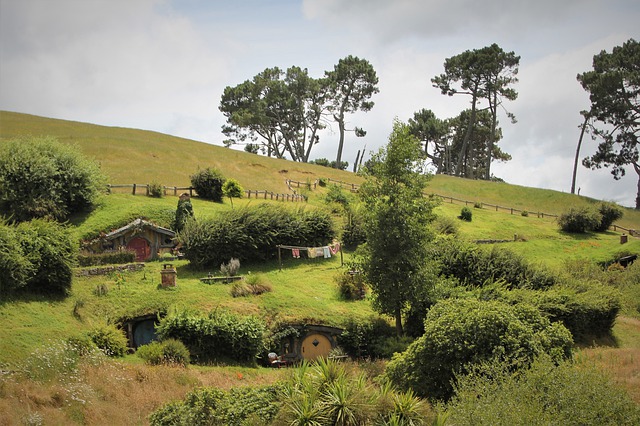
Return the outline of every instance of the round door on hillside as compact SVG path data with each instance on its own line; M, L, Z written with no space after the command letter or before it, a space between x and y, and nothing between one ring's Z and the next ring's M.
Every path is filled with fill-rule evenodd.
M321 334L311 334L303 340L301 347L302 357L307 360L314 360L319 357L327 357L331 351L332 347L331 343L327 337Z
M141 237L135 237L127 243L127 248L136 252L136 261L140 262L145 260L149 257L150 253L150 249L149 242L145 239Z
M148 319L141 321L137 322L134 326L133 335L133 341L135 348L149 343L157 339L156 330L156 324L154 319Z

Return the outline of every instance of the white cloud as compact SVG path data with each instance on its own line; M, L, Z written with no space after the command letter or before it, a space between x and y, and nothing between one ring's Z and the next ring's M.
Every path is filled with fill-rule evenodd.
M469 106L468 98L442 96L429 80L441 72L446 58L494 43L521 56L517 100L504 105L520 120L514 125L501 118L504 137L500 145L513 156L513 161L493 166L494 174L514 183L568 191L581 111L589 106L588 98L574 77L590 68L592 56L637 35L640 7L638 0L492 1L462 0L239 0L234 2L189 0L0 0L0 109L95 123L148 129L218 144L225 138L219 130L225 119L217 109L224 86L235 86L268 67L304 66L317 78L349 53L371 61L379 77L380 93L374 96L374 110L349 116L350 124L369 131L363 140L348 133L343 158L352 163L358 149L374 150L386 143L394 117L405 120L422 107L432 109L440 119L454 116ZM592 172L580 166L578 176L582 194L615 199L629 206L634 202L636 176L632 169L622 181L616 183L606 171ZM338 134L326 131L311 157L335 158ZM595 142L587 140L582 157L595 150Z

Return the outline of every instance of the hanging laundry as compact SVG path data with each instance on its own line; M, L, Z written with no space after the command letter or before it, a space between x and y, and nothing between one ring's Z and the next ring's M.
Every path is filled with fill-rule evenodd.
M331 254L336 255L340 250L340 243L334 243L333 245L329 246L329 247Z
M307 248L308 258L315 258L316 256L316 252L314 248Z
M299 249L292 249L292 252L293 258L300 258L300 253Z
M314 247L315 253L315 257L324 257L324 252L323 247L316 247L315 249Z
M326 246L322 248L323 250L323 254L324 258L330 258L331 256L330 248L327 246Z

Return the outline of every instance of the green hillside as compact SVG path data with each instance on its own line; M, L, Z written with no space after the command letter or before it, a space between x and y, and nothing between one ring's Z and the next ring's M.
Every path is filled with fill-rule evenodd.
M12 112L0 111L0 140L26 135L51 135L63 142L77 145L85 154L97 160L112 184L144 184L154 181L169 186L189 186L189 176L199 168L213 166L222 171L224 175L238 179L245 189L269 191L279 193L290 192L285 183L286 179L302 182L313 181L321 177L357 184L362 182L361 178L352 173L309 164L280 160L150 131L97 125L42 117ZM571 206L585 205L597 201L585 197L549 190L438 175L430 182L429 191L444 196L532 212L558 214ZM626 208L624 216L619 225L633 229L640 228L640 212Z
M9 424L40 424L29 420L32 412L42 413L51 424L147 424L146 416L167 401L183 398L186 392L204 384L221 388L274 383L284 377L282 370L236 365L192 365L185 369L146 366L133 354L123 360L93 365L84 365L78 379L59 372L67 358L56 353L59 340L81 336L104 323L119 323L128 318L185 308L205 312L221 309L244 315L255 315L269 325L293 323L318 324L342 327L351 319L362 321L375 315L369 294L364 300L346 301L340 297L335 279L347 271L340 255L327 259L295 259L289 251L281 268L277 260L241 265L240 274L253 277L272 291L246 297L233 297L230 284L206 284L200 280L216 270L194 270L185 259L172 262L177 270L177 287L164 289L159 286L163 261L147 262L142 271L96 276L74 276L69 296L57 298L22 293L0 301L0 412L8 413ZM189 176L200 167L216 167L226 176L238 179L245 189L291 194L284 180L311 182L323 177L357 186L363 179L352 173L319 166L274 159L153 132L66 121L0 111L0 142L24 135L49 135L71 144L98 161L112 184L142 184L156 182L169 186L189 186ZM572 260L608 261L621 252L640 253L640 238L629 237L627 244L621 244L621 230L579 235L560 232L554 217L570 207L594 204L596 200L555 191L445 176L434 176L427 190L443 198L435 213L442 218L449 219L459 227L458 238L473 240L504 240L494 246L508 248L533 263L557 271L568 268ZM640 399L637 383L640 340L640 310L637 284L619 287L622 307L607 348L582 348L576 357L580 365L594 365L616 378L637 403ZM133 196L130 189L120 189L102 197L95 210L72 217L69 226L76 240L90 239L102 231L113 230L141 216L168 227L178 199L171 194L162 198L145 197L144 190ZM246 199L216 203L196 198L191 199L196 218L213 217L223 211L261 203L279 203L283 201ZM285 203L292 209L324 208L328 188L319 186L304 190L310 202ZM48 382L13 378L12 373L30 368L54 373ZM625 208L623 218L616 224L629 229L640 229L640 212ZM473 220L467 223L456 218L465 204L472 210ZM372 373L383 370L384 362L373 362L357 367ZM347 263L353 254L345 250L343 257ZM75 385L84 402L77 402ZM337 224L343 218L335 214Z

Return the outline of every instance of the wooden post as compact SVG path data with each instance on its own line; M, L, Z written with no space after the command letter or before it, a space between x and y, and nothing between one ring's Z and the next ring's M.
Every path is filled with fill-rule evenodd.
M174 196L177 196L177 186L174 186Z
M136 185L135 183L133 184L132 195L135 195L136 191Z
M189 187L189 192L191 198L193 195L193 187Z

